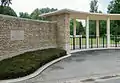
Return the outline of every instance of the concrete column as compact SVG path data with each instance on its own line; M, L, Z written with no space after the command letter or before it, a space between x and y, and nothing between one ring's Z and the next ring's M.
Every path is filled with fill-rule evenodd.
M107 23L107 48L111 47L110 46L110 18L108 16Z
M96 20L96 42L98 42L98 47L99 45L99 20Z
M88 50L89 46L89 16L87 16L86 23L86 47Z
M76 35L76 19L74 17L73 21L74 20L73 26L74 24L73 31L74 38Z

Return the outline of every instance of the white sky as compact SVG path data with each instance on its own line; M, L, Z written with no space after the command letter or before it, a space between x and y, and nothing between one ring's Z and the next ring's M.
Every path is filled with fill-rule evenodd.
M30 15L31 11L32 13L34 9L39 8L43 8L47 7L52 8L62 9L66 8L80 11L89 12L90 8L90 4L91 0L12 0L12 4L11 7L15 10L18 15L20 11L21 12L28 12ZM107 12L107 8L109 3L110 3L111 0L98 0L99 10L100 10L105 13ZM85 26L85 21L82 21L83 26Z
M90 7L89 9L90 1L92 0L12 0L12 4L11 6L17 13L18 14L20 12L28 12L30 14L34 9L38 8L42 8L46 7L53 8L63 9L65 8L77 10L82 11L89 12ZM98 0L99 2L99 10L100 10L105 13L106 13L108 4L109 4L110 0Z

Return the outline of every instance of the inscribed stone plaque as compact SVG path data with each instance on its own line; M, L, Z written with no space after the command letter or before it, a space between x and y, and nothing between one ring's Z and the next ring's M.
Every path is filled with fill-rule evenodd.
M24 30L11 30L11 40L24 40Z

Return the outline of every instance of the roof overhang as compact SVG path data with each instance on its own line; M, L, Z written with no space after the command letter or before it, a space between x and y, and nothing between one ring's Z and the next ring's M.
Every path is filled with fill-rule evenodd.
M110 19L111 20L120 20L120 14L110 14L96 13L91 13L79 11L67 9L64 9L56 11L48 13L46 13L39 16L42 17L47 17L56 15L65 14L69 14L70 16L70 18L82 19L86 19L88 15L89 17L89 19L92 20L107 20L108 16Z

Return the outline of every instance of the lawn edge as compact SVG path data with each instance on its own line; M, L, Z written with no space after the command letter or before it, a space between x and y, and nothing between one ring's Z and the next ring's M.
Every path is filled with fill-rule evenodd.
M68 55L61 57L50 62L44 65L37 70L33 73L24 77L17 78L15 79L1 80L0 79L0 83L9 83L22 81L33 78L34 77L35 77L42 72L47 68L53 64L61 60L71 56L71 54L68 54Z

